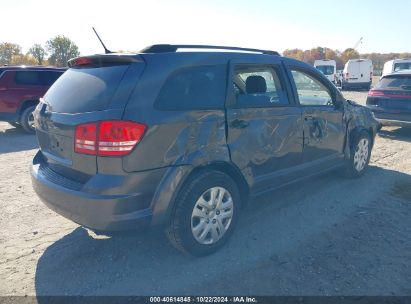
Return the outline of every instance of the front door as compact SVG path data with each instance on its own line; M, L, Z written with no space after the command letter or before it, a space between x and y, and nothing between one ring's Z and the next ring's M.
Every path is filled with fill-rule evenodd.
M332 85L314 73L300 68L291 68L291 73L295 86L295 92L303 114L304 130L303 164L310 164L319 166L323 169L338 163L343 157L343 153L345 134L343 119L343 108L335 103L336 95L333 91Z
M273 57L272 61L259 64L248 64L244 62L231 62L230 75L231 80L229 93L232 102L227 108L228 135L227 140L229 147L232 161L237 165L246 177L254 182L253 191L262 192L274 188L284 182L284 172L288 172L288 169L300 165L302 160L303 128L301 117L301 110L290 97L290 88L284 77L285 72L277 57Z

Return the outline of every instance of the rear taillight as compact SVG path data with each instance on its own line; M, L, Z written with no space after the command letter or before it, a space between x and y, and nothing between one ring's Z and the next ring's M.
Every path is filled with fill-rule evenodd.
M75 152L80 153L104 156L123 156L129 154L141 139L146 131L146 126L143 124L127 121L112 120L114 121L104 121L79 125L76 127L75 136Z
M399 92L395 92L376 90L370 90L368 94L368 96L375 97L381 97L397 99L411 99L411 95L405 93Z
M128 121L104 121L99 124L98 149L98 155L125 155L129 153L136 145L142 137L146 129L145 125Z
M88 124L77 125L75 131L75 153L92 154L96 154L97 128L97 123L86 123Z
M368 92L368 96L374 97L378 97L385 96L385 93L383 91L377 90L371 90Z
M345 79L348 79L349 77L349 73L345 73Z

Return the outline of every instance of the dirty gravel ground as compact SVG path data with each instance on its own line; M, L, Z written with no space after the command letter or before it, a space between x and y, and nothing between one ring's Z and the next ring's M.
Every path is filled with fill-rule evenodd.
M182 255L171 247L161 233L145 232L134 236L96 237L77 225L52 212L41 203L32 190L28 168L37 148L35 138L5 124L0 124L0 295L183 295L188 294L211 295L225 294L260 295L411 295L411 131L399 128L384 128L376 140L369 171L359 179L350 180L333 173L287 187L258 199L245 210L230 243L219 252L211 256L197 259ZM366 92L344 92L347 97L364 103Z

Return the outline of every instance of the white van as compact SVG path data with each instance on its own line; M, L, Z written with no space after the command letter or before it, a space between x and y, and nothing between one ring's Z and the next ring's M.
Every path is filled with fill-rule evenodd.
M325 59L327 60L315 60L314 65L315 69L316 68L324 74L329 80L335 84L337 79L336 78L336 61L334 60L329 60Z
M368 59L350 59L345 65L343 72L343 78L342 89L352 88L356 88L360 89L363 88L369 90L371 86L372 81L373 69L372 61Z
M403 70L411 70L411 58L406 58L408 59L396 59L388 61L384 64L382 75L381 77L391 73Z

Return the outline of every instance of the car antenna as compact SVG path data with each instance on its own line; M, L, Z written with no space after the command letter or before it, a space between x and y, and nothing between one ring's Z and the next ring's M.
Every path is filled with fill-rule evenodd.
M92 27L92 28L96 35L102 45L104 49L106 54L114 53L112 51L108 50L98 34L94 27Z

